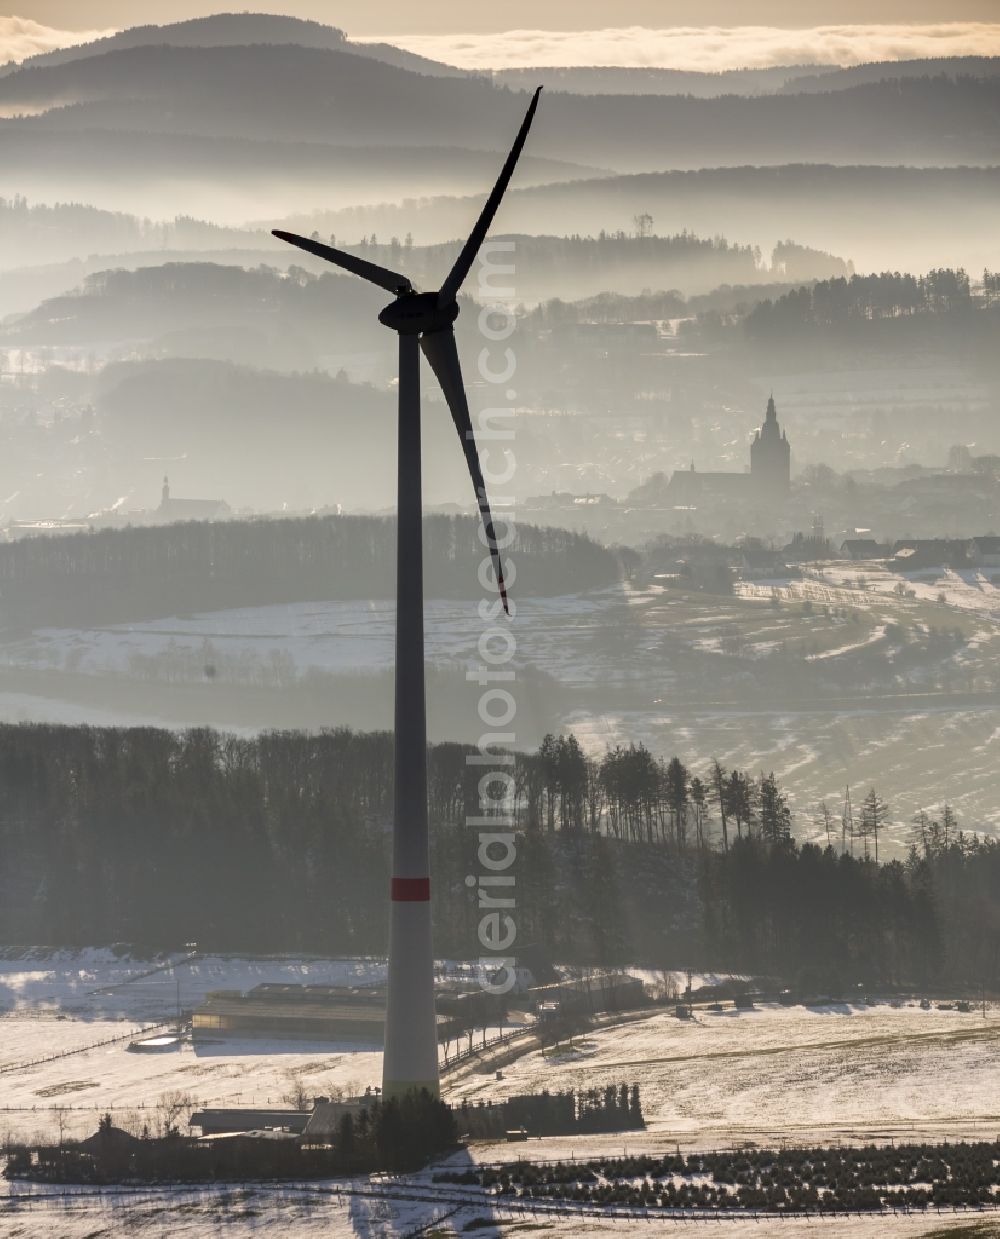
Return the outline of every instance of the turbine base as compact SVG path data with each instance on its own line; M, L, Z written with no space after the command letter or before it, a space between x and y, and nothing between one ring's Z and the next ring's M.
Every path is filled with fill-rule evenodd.
M428 1081L383 1081L382 1090L382 1100L394 1099L399 1100L409 1094L425 1091L433 1098L440 1099L440 1088L438 1079Z

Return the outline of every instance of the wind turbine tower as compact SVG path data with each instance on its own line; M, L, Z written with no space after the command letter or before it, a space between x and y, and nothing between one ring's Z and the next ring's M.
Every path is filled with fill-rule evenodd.
M439 1090L437 1033L434 1002L434 963L431 928L427 795L423 609L420 399L419 351L423 352L442 389L464 449L494 565L499 593L508 612L503 573L461 372L453 325L460 311L456 299L490 227L514 171L538 105L540 86L535 92L501 173L460 255L439 290L419 293L405 276L313 240L278 230L273 235L384 288L396 298L380 312L378 321L398 334L399 364L398 413L397 590L395 690L395 778L387 1008L383 1070L383 1096L389 1098L424 1089L436 1096Z

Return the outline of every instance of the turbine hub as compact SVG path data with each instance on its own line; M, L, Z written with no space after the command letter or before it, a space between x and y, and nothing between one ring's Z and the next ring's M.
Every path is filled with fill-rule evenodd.
M450 326L458 316L459 308L455 301L443 307L438 305L438 292L413 293L405 291L381 311L378 317L382 324L401 334L412 335L441 330Z

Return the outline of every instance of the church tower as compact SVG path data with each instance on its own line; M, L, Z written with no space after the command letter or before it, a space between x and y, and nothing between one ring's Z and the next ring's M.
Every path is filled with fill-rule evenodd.
M785 498L790 490L790 445L777 420L773 395L768 400L765 421L756 434L750 448L751 471L755 489L761 497Z
M170 490L168 477L164 475L161 496L161 501L160 510L164 511L169 507L170 499Z

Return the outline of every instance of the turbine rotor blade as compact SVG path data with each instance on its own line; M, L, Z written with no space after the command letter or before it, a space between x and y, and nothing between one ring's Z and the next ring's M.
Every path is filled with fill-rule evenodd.
M281 230L273 230L272 234L277 238L315 255L393 293L398 294L414 291L411 283L407 277L317 241Z
M494 531L491 512L475 440L457 349L454 331L450 326L441 330L424 333L420 338L421 347L441 387L463 446L496 573L498 588L505 613L510 614L500 555Z
M538 86L535 92L509 154L504 164L499 177L478 219L455 264L439 290L438 303L442 307L454 301L488 232L511 179L513 172L526 140L537 106L542 87Z

